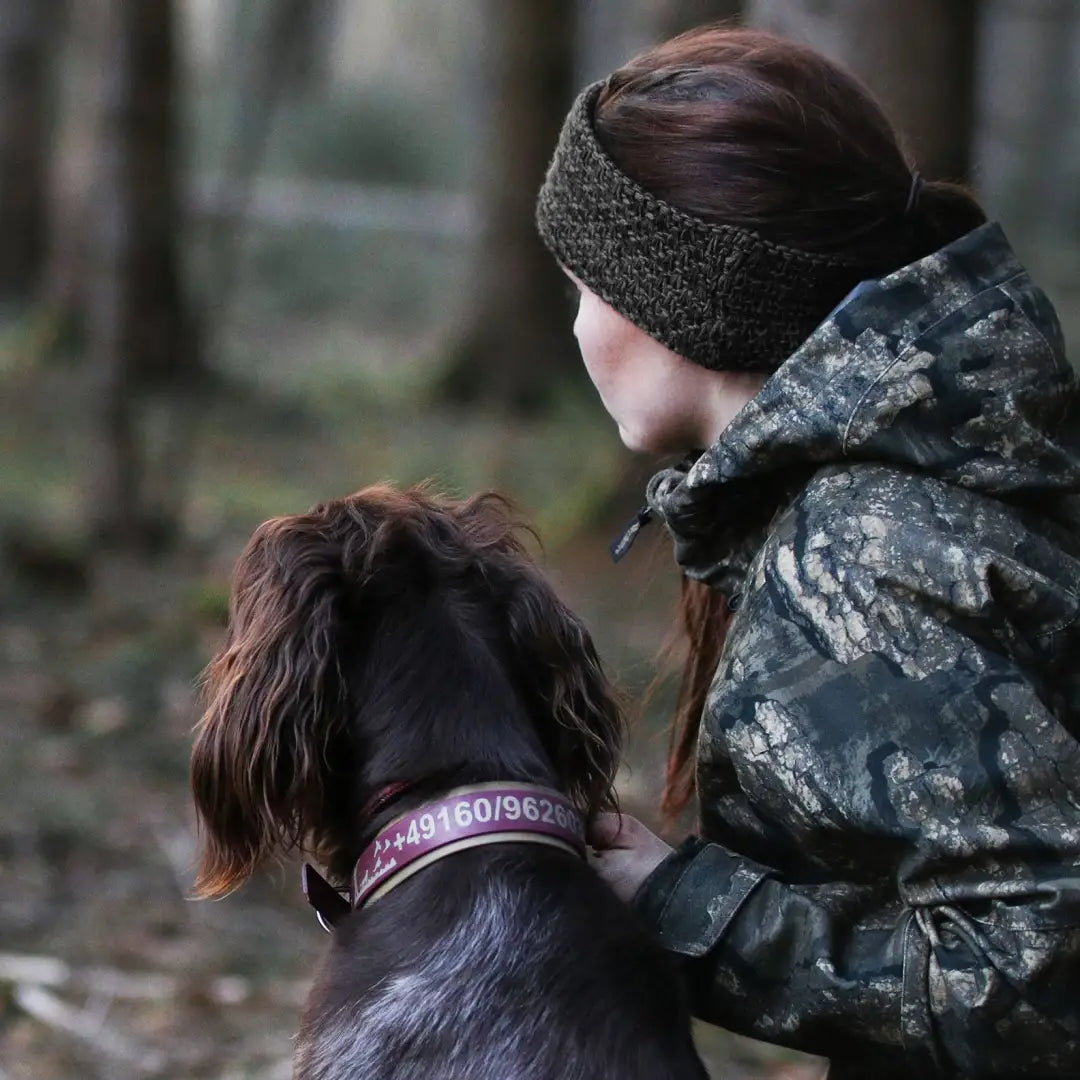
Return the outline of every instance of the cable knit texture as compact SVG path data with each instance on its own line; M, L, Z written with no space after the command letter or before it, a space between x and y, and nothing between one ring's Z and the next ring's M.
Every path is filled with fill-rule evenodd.
M597 140L592 118L603 80L583 90L568 115L536 205L539 235L560 263L630 321L681 356L710 369L773 372L805 340L853 286L866 276L865 268L839 257L807 252L774 243L748 229L703 221L650 194L616 166Z

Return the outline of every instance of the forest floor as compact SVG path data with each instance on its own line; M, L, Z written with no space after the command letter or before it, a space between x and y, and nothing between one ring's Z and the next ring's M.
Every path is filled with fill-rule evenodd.
M152 564L118 556L89 558L80 538L87 464L93 454L83 377L76 369L24 366L9 360L0 407L0 539L0 793L0 1080L287 1079L299 1007L325 938L301 897L296 866L275 867L223 902L190 901L196 838L186 779L198 673L220 640L230 567L248 533L262 519L386 478L408 483L430 475L451 492L495 485L508 492L540 527L547 566L563 596L588 620L610 672L635 696L647 681L674 602L675 578L662 537L647 537L617 569L610 564L606 544L634 505L613 506L608 496L631 466L595 410L569 403L556 419L524 422L372 400L363 393L325 393L299 407L226 396L205 413L190 482L188 543L182 553ZM735 1079L820 1076L821 1064L701 1025L698 1041L715 1075ZM653 821L664 745L660 720L650 714L637 722L621 784L624 808Z

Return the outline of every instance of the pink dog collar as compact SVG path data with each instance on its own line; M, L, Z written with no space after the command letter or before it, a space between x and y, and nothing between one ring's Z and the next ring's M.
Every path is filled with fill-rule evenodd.
M526 784L487 783L455 789L436 801L427 802L395 819L382 829L358 859L353 873L352 906L354 910L379 897L426 866L446 856L480 845L522 841L556 846L585 857L585 833L582 815L564 795L549 788Z

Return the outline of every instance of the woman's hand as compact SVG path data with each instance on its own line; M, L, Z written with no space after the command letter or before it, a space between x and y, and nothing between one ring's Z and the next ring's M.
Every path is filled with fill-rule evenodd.
M595 819L588 833L589 863L622 900L629 902L651 872L673 849L634 817L602 812Z

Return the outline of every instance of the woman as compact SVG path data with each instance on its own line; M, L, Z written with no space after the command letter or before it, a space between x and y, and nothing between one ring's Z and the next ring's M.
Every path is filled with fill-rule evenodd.
M598 868L685 961L698 1015L735 1031L831 1057L833 1076L1078 1077L1080 1070L1080 396L1052 306L966 191L913 173L880 109L855 79L813 51L760 32L706 27L653 49L582 94L569 115L537 205L540 235L581 291L575 330L588 371L630 447L692 455L649 482L647 512L670 530L684 579L683 614L690 645L673 734L665 802L671 812L698 795L701 832L673 851L632 819L600 824Z

